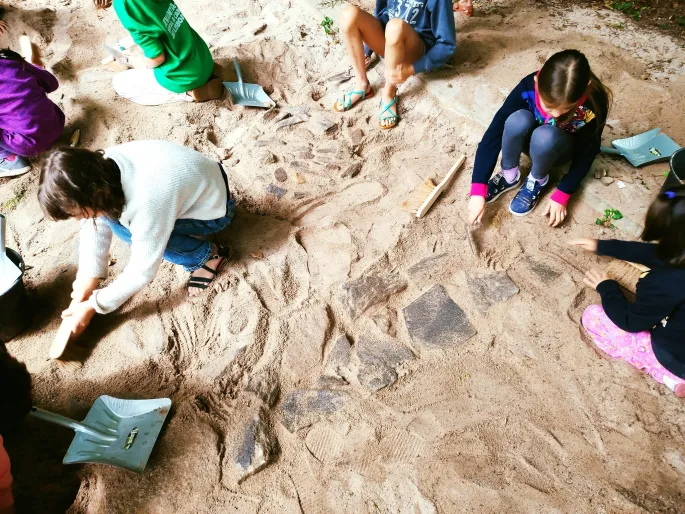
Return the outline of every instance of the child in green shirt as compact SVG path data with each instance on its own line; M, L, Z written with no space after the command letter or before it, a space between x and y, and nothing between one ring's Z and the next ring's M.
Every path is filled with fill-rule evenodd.
M189 24L173 0L114 0L113 6L122 24L130 33L136 44L140 46L144 55L132 59L133 69L116 75L113 80L114 89L121 96L139 104L154 105L177 101L204 101L218 99L223 96L225 89L220 78L214 75L215 68L219 71L220 67L214 63L207 44ZM93 0L97 9L112 6L111 0Z

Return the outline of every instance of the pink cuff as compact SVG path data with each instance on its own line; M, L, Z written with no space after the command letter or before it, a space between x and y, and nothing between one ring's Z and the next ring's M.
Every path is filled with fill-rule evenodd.
M551 200L554 201L559 204L565 206L567 205L571 195L563 192L558 189L557 188L553 194L552 193Z
M487 184L473 183L472 184L470 194L470 196L479 196L486 197L487 195Z

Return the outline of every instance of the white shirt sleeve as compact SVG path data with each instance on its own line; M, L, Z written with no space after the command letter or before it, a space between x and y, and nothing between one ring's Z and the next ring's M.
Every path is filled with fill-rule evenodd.
M79 248L79 260L77 276L82 277L106 278L108 271L109 254L112 238L112 231L109 225L104 221L98 218L96 219L85 219L81 221Z

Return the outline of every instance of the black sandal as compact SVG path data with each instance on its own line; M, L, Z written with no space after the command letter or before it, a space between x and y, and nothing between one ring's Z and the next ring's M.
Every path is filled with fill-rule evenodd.
M195 277L191 276L190 280L188 281L187 288L197 288L203 290L208 287L231 259L233 255L233 249L229 246L225 247L217 244L217 254L210 257L208 260L212 260L223 256L223 260L219 264L216 270L212 269L205 265L202 265L202 269L208 271L214 275L210 278L200 277Z

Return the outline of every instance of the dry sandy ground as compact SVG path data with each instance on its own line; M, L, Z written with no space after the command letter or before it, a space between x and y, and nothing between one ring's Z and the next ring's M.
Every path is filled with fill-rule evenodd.
M75 126L83 130L82 145L95 149L135 139L165 138L223 159L239 206L236 222L219 238L236 246L237 259L205 297L191 303L184 293L184 273L165 263L154 282L118 313L97 319L82 343L90 352L80 370L50 362L46 354L75 273L77 223L45 221L35 199L37 172L0 184L0 202L9 216L11 247L18 248L32 269L26 274L36 314L33 328L8 346L34 373L37 405L80 418L101 393L128 398L171 396L175 406L143 476L103 466L63 467L60 462L71 440L71 432L29 420L21 438L10 440L20 512L121 513L265 513L600 512L604 513L683 512L685 508L684 402L624 364L603 360L578 337L579 313L598 296L583 287L581 270L600 261L563 247L570 236L599 236L595 209L609 203L630 217L614 233L629 239L663 179L664 164L636 171L620 160L599 157L594 166L628 182L622 191L588 177L564 227L552 231L538 215L513 220L503 201L490 208L483 228L475 235L483 256L479 261L469 251L463 227L472 156L489 119L514 85L555 51L570 46L586 52L598 74L613 88L617 101L605 134L607 140L658 126L684 144L685 70L682 43L642 31L609 11L564 10L523 1L490 2L471 20L458 19L458 50L451 67L427 77L416 77L402 87L403 122L393 131L377 129L378 104L372 100L341 116L329 111L341 88L323 79L346 68L342 46L333 44L318 25L325 13L309 0L178 1L183 13L210 44L216 59L225 65L237 54L248 81L260 81L280 105L279 113L229 108L218 103L146 108L114 98L110 72L99 67L102 43L125 35L113 12L96 12L87 0L28 0L12 5L10 45L22 31L36 39L62 87L53 97L67 113L66 141ZM452 188L420 222L397 206L426 175L442 176L462 152L470 158ZM114 244L112 274L119 273L129 257L127 247ZM278 167L288 176L284 183L273 178ZM370 75L378 87L382 63Z

